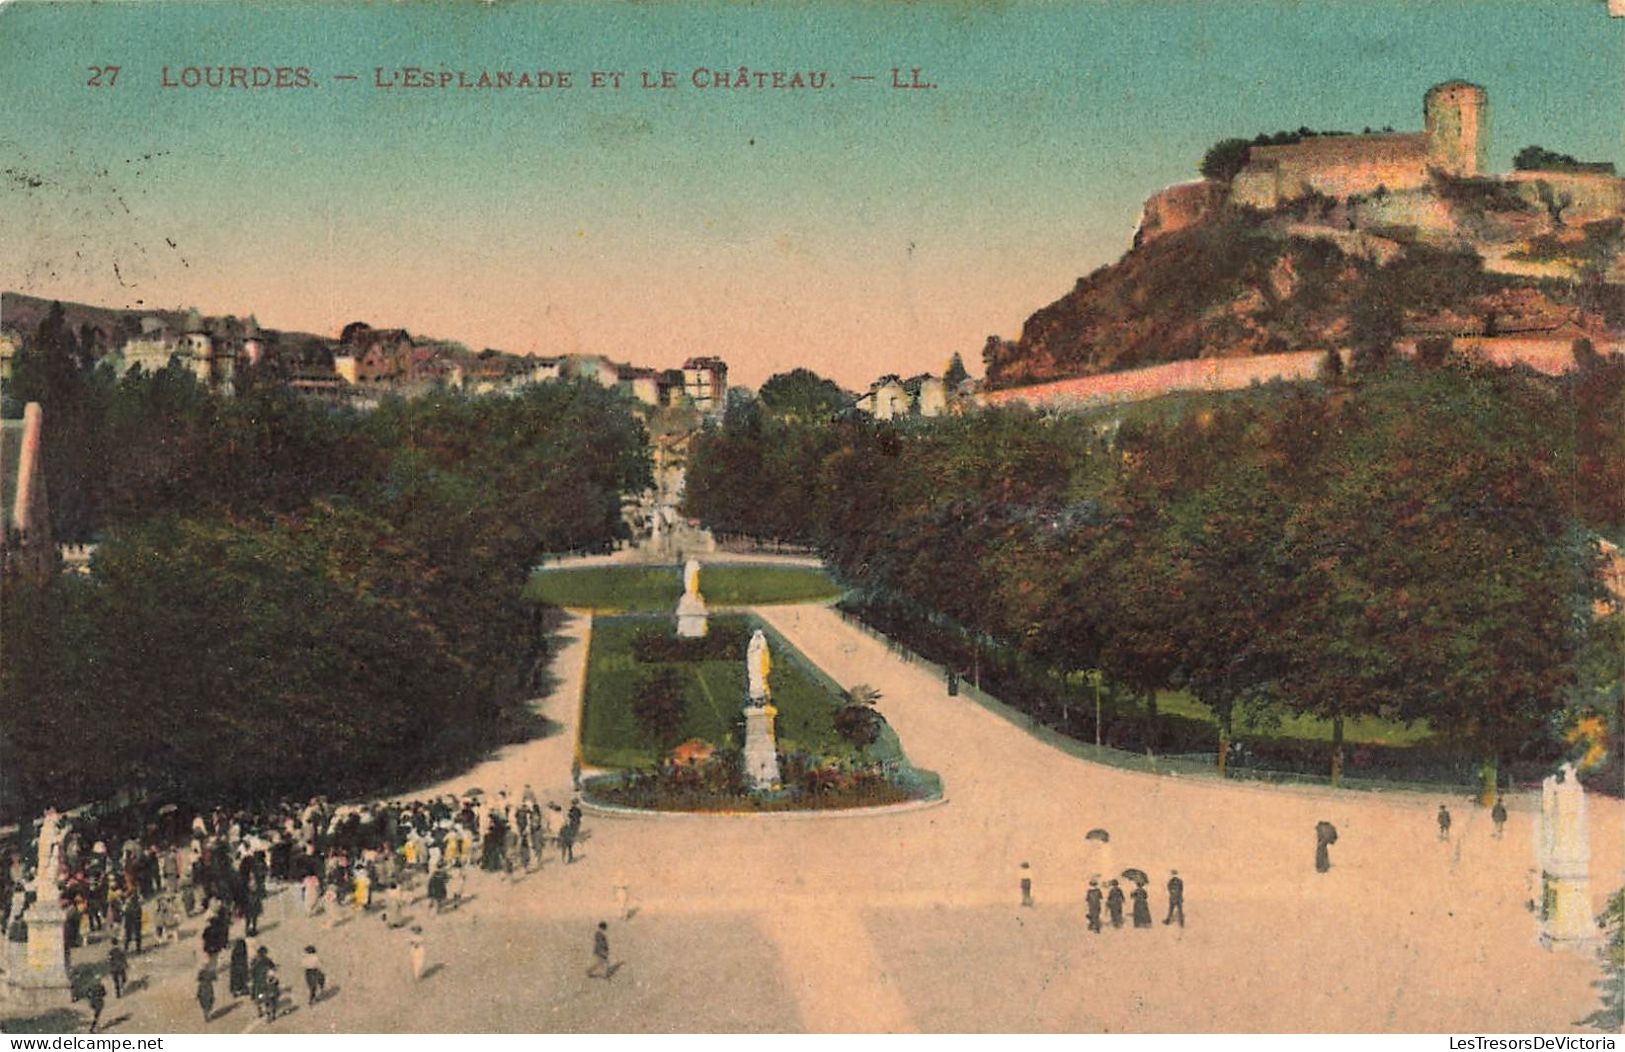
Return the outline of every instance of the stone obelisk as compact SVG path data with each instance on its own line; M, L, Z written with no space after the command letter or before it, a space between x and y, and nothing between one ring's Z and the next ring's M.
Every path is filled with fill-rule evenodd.
M690 559L686 564L684 572L684 592L678 603L676 611L677 625L677 635L686 638L700 638L708 633L708 614L704 600L699 590L700 565L696 560Z
M752 635L746 654L748 694L745 710L746 732L744 755L745 775L754 790L763 791L778 788L781 778L777 755L775 725L777 709L772 705L769 679L771 659L764 633L758 629Z

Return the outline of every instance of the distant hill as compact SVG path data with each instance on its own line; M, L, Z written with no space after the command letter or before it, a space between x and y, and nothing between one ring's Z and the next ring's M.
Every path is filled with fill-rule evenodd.
M189 310L185 307L163 308L114 308L38 297L7 291L0 293L0 326L14 328L26 337L34 334L54 303L61 302L66 323L76 334L85 326L101 330L109 348L121 344L124 338L140 332L142 318L157 318L172 329L183 325ZM263 334L269 339L291 345L309 340L329 339L304 332L263 329ZM204 318L221 317L204 312Z

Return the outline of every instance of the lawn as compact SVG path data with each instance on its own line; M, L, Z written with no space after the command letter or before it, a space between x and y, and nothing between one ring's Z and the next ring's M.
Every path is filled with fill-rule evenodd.
M538 570L525 590L529 599L557 606L621 612L671 612L682 593L682 567L674 566L615 566ZM841 590L825 571L812 567L748 564L703 564L700 575L700 591L709 606L741 606L826 601L836 598Z
M1415 746L1428 739L1433 733L1424 721L1407 724L1371 717L1361 716L1344 719L1344 741L1351 745L1383 745L1395 747ZM1263 726L1254 726L1238 711L1235 721L1235 733L1242 737L1296 738L1311 741L1332 742L1332 721L1310 716L1284 714ZM1217 725L1217 721L1211 710L1183 691L1158 692L1158 712L1183 716Z
M1431 728L1423 720L1408 724L1369 716L1347 717L1344 726L1344 741L1350 745L1380 745L1404 748L1424 743L1432 736ZM1280 713L1277 718L1252 721L1238 708L1234 721L1234 733L1241 738L1290 738L1331 743L1332 738L1332 721L1311 716ZM1217 727L1217 718L1212 710L1185 691L1157 691L1158 714L1183 717ZM1085 701L1092 697L1086 687L1084 673L1074 673L1069 679ZM1120 713L1135 711L1124 707L1129 702L1123 701L1113 711Z
M611 768L648 767L664 758L664 749L639 725L631 704L641 683L659 668L674 668L683 675L687 713L679 739L699 738L721 747L736 735L735 722L746 701L746 678L743 652L732 660L644 663L631 652L633 638L642 631L672 632L671 618L643 616L596 617L593 623L581 733L582 758L589 765ZM744 620L750 629L764 628L773 660L770 682L773 703L779 711L777 726L780 753L801 751L815 756L853 758L859 754L835 734L830 718L842 700L839 687L771 630L746 614L713 616L712 624ZM880 761L899 761L903 755L894 733L887 727L881 739L863 753L865 759Z

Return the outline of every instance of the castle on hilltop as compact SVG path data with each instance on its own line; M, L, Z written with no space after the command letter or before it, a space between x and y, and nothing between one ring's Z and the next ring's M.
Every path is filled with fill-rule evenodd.
M1287 145L1254 146L1249 152L1247 162L1231 183L1231 201L1265 210L1314 192L1341 199L1383 188L1390 192L1427 186L1433 171L1460 177L1477 177L1484 173L1489 113L1487 91L1476 85L1457 80L1435 85L1423 96L1424 131L1417 133L1387 133L1313 136Z

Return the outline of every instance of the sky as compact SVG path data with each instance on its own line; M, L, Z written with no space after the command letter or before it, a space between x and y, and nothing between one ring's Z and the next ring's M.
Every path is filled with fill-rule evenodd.
M803 365L856 389L884 373L940 372L954 351L976 372L986 336L1017 337L1024 318L1127 249L1146 195L1194 176L1203 151L1217 139L1297 127L1420 130L1422 93L1441 80L1468 79L1489 90L1492 170L1529 143L1625 166L1625 18L1608 18L1604 0L1177 0L716 2L282 3L0 3L0 289L117 307L197 307L207 314L254 314L266 326L335 335L350 320L524 354L594 353L661 368L704 353L727 359L733 381L755 386L773 373ZM398 86L407 66L477 79L482 71L569 72L570 87L496 90ZM310 88L185 87L186 70L223 67L308 69ZM824 89L697 87L740 69L828 74ZM642 72L672 72L676 88L642 88ZM621 72L621 86L591 87L591 71Z

